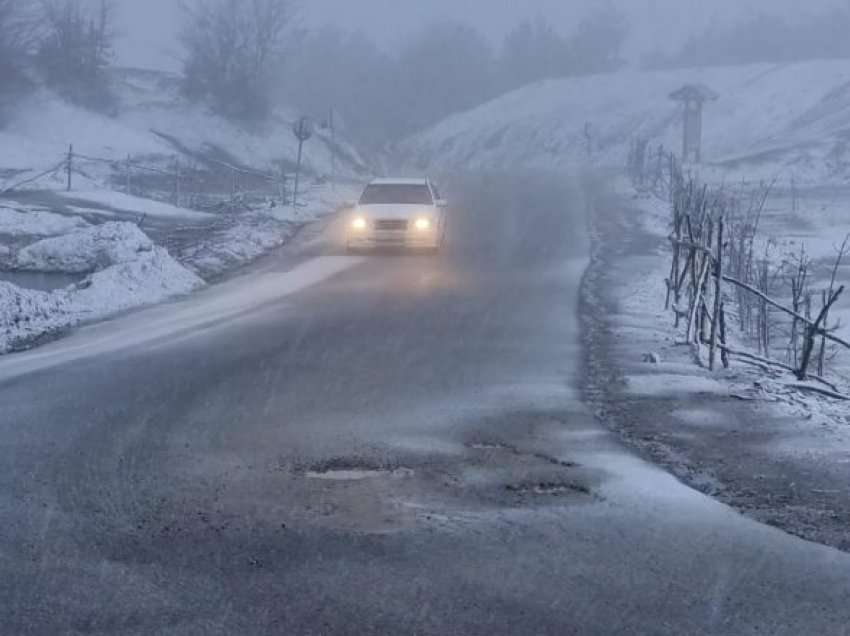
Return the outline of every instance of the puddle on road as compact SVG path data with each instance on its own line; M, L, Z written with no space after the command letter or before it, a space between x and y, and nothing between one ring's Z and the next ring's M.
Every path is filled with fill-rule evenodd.
M527 484L508 485L504 488L509 492L517 494L527 494L557 496L558 495L571 494L590 495L591 491L588 487L582 484L566 482L539 482L541 483Z
M503 444L491 443L473 443L467 447L473 450L495 450L514 451L509 447Z
M392 478L409 477L413 475L414 470L389 462L377 462L361 458L334 458L327 461L297 470L302 476L308 479L338 482L355 482L381 478Z
M347 470L308 471L304 474L306 478L333 481L358 481L381 477L394 476L398 471L378 470L356 469L349 469Z

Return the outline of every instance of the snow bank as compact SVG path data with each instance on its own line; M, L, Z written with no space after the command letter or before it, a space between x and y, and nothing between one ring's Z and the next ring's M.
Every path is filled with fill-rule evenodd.
M152 250L138 253L135 258L114 265L94 274L69 293L69 306L76 315L97 317L142 305L160 302L174 296L185 294L203 286L203 281L171 257L166 250L155 246Z
M16 269L44 272L88 273L118 263L125 263L139 258L140 253L151 252L154 248L153 242L135 225L122 222L112 222L38 241L19 250L16 259Z
M24 290L6 282L0 281L0 353L4 353L24 342L28 342L58 330L68 319L65 294L59 293L52 293Z
M43 271L83 272L100 269L77 285L52 292L40 292L21 289L8 283L0 283L0 354L28 345L40 338L59 332L87 320L102 318L120 311L161 301L174 296L188 293L202 286L203 281L172 258L165 249L154 245L146 235L134 225L126 223L108 223L103 225L40 241L18 253L18 264Z
M27 236L51 236L66 233L73 230L88 226L87 222L79 217L62 215L40 210L19 210L0 206L0 235L6 235L14 237Z
M401 147L420 166L447 169L515 168L538 169L576 168L592 161L623 167L630 143L638 135L677 150L681 143L681 105L669 100L669 94L687 83L704 83L719 93L721 99L706 106L704 129L704 156L707 162L732 176L742 171L752 178L793 174L799 182L850 181L850 148L846 143L846 131L850 125L850 68L845 61L817 61L783 65L762 65L653 72L629 72L543 82L523 88L469 112L456 115L408 140ZM592 153L588 154L587 130L591 131Z

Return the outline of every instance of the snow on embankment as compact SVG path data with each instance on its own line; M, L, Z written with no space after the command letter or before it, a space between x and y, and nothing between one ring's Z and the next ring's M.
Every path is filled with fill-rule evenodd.
M73 106L45 89L26 97L16 108L0 134L0 187L16 184L53 166L59 166L71 143L78 154L122 162L129 156L147 165L162 164L163 168L170 167L176 155L190 162L222 161L276 175L281 168L291 173L297 153L297 142L290 127L300 114L284 109L275 112L268 122L248 128L216 115L203 105L189 103L180 94L178 77L166 73L117 68L113 73L113 87L118 103L115 112L108 116ZM341 177L356 177L367 173L365 163L355 148L338 133L332 141L330 131L318 129L305 148L304 169L308 175L329 175L334 168ZM83 172L90 177L89 184L98 187L112 175L109 164L86 163L83 158ZM83 175L77 175L75 188L87 185ZM51 178L59 184L64 177L60 169ZM29 187L45 187L43 177ZM4 180L3 171L10 171Z
M681 105L669 100L669 94L687 83L703 83L721 95L718 101L706 105L704 128L704 158L730 176L744 174L753 177L793 176L799 181L815 183L850 181L850 144L846 143L850 125L850 65L845 61L817 61L785 65L762 65L653 72L634 71L588 77L546 81L520 89L466 113L458 114L404 142L401 149L419 166L443 169L534 169L573 168L587 163L590 155L600 164L624 166L630 142L638 136L678 151L681 144ZM592 149L588 154L588 132Z
M162 248L157 246L136 226L126 223L108 223L56 237L44 239L22 249L15 256L17 267L33 271L94 272L82 282L62 290L47 292L25 290L8 283L0 282L0 354L16 349L85 321L98 319L123 310L154 303L195 290L204 284L201 279L178 263Z

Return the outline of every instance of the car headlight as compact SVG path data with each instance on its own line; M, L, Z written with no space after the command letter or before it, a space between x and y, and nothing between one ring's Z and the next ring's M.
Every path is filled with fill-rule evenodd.
M417 230L422 231L426 231L431 229L431 220L427 218L417 218L414 225Z
M367 229L368 225L367 220L363 217L359 216L352 219L351 227L355 230L361 231Z

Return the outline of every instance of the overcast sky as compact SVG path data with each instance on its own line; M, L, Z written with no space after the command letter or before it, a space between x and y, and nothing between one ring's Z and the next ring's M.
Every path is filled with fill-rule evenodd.
M578 18L591 7L600 5L605 0L302 0L304 18L308 25L330 23L368 33L385 46L392 47L418 25L433 19L450 18L465 20L475 25L496 41L521 18L541 16L564 32L570 31ZM842 0L733 0L609 0L634 23L631 53L641 53L666 43L668 49L674 47L690 32L714 21L726 22L760 10L788 15L825 8ZM119 30L123 33L118 49L119 64L175 69L179 53L175 40L179 15L178 0L117 0L121 10Z

